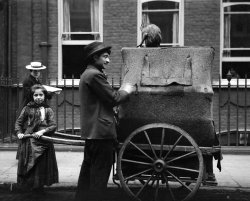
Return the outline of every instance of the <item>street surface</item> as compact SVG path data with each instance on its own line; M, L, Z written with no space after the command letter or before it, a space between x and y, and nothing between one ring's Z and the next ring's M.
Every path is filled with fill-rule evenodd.
M74 199L75 189L69 189L46 189L42 195L29 193L12 192L5 190L0 190L0 201L73 201ZM194 201L250 201L250 189L240 189L230 188L224 189L226 188L206 187L205 188L201 187L193 200ZM131 200L127 196L122 189L114 188L109 188L108 193L109 201L127 201Z
M23 193L17 192L13 187L14 191L10 192L11 185L16 183L17 168L16 151L7 151L0 151L0 201L73 201L77 182L83 157L83 151L57 151L56 153L59 172L59 183L45 189L45 194ZM201 186L196 195L193 201L250 201L250 173L249 169L250 165L250 155L248 154L239 155L235 154L224 154L222 162L222 170L220 173L216 167L216 161L214 164L214 170L218 183L218 187L207 187ZM108 201L128 201L130 200L122 189L115 188L110 176L109 185ZM167 200L160 200L163 201L169 201Z

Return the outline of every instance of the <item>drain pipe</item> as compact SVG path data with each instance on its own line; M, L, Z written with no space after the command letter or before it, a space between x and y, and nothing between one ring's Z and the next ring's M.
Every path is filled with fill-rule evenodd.
M12 62L11 60L12 56L11 58L12 43L11 38L12 40L12 29L11 24L12 24L11 22L12 18L11 14L12 16L12 1L10 0L8 2L8 65L7 63L8 67L8 77L13 76L11 77L15 77L12 75L12 68L11 70Z

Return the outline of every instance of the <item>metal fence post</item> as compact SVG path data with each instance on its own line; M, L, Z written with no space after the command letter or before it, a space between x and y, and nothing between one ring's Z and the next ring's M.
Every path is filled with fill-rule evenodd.
M247 73L245 76L245 108L244 106L245 112L245 121L244 132L245 130L244 135L244 146L248 145L247 144L247 137L246 139L247 133L246 135L247 131Z
M74 75L72 75L72 133L70 134L74 134L75 133L74 130L74 104L75 106L74 101L75 103L74 98Z
M58 112L59 114L58 109L58 96L56 96L56 105L55 103L56 107L56 118L57 130L58 132L58 121L59 123L58 116ZM58 87L58 78L56 78L56 87Z
M227 104L228 108L227 115L227 145L230 146L230 122L231 124L230 119L230 114L231 116L230 111L231 113L230 109L231 99L230 95L231 91L231 84L230 82L232 78L232 73L231 75L230 69L227 74L228 86L228 97Z
M219 74L219 89L218 100L219 98L218 103L218 115L219 115L218 119L219 123L218 121L219 126L218 124L219 127L218 129L219 131L219 141L221 141L221 110L220 106L221 98L221 77Z
M239 144L239 79L237 75L237 98L236 96L237 100L236 115L236 146L240 145Z
M64 88L63 86L64 92L64 98L63 102L64 106L64 133L66 133L66 77L64 74Z

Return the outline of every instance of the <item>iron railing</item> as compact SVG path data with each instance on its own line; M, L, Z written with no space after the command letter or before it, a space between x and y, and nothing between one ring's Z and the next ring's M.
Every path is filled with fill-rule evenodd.
M215 114L212 116L218 121L215 121L217 134L219 138L221 145L228 146L250 146L250 137L248 137L250 132L250 124L248 120L250 119L250 112L249 114L250 105L248 97L250 90L250 85L248 85L248 79L246 74L244 79L240 79L237 77L233 79L230 71L227 75L227 85L222 85L220 77L219 76L219 81L218 90L213 91L217 91L218 103L216 106L214 103L215 110ZM230 84L233 80L234 84Z
M239 84L239 79L234 77L234 85L231 84L232 79L229 73L227 80L227 84L222 84L220 78L218 85L214 86L213 111L213 117L217 134L222 146L250 146L250 141L249 137L250 129L250 112L248 111L250 108L250 102L248 105L248 94L250 89L247 82L247 77L242 80L244 84ZM54 111L57 125L57 133L69 134L74 136L78 136L80 131L79 125L80 125L78 85L75 85L74 77L72 76L71 86L65 80L62 84L58 84L58 80L52 82L48 79L46 84L57 87L62 88L60 95L54 95L50 101L50 105ZM0 143L11 143L16 142L16 137L14 133L14 125L21 99L22 87L19 83L19 80L8 77L0 77L0 135ZM121 78L115 78L111 76L109 80L114 88L118 88L121 82Z
M63 83L59 84L57 80L53 80L47 79L46 85L57 87L62 89L60 95L54 94L48 104L52 107L55 115L55 120L57 124L57 129L58 133L61 133L75 135L79 135L80 127L79 103L78 94L78 85L75 84L74 76L72 76L71 84L66 83L66 79L64 79ZM19 107L21 102L22 94L22 85L20 84L18 79L14 79L10 77L0 77L0 139L0 143L12 143L17 141L16 137L14 133L14 126L17 116L17 112L20 111ZM120 77L116 77L110 76L108 79L111 84L113 88L119 88L121 81Z

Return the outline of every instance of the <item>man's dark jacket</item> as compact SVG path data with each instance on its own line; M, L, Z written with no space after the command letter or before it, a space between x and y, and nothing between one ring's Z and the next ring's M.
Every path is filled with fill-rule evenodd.
M115 119L114 116L113 107L127 100L129 95L127 92L122 90L118 91L114 90L108 82L106 76L102 71L91 65L89 65L81 76L79 87L80 99L80 113L81 131L81 135L83 139L116 139L117 134L116 133Z

